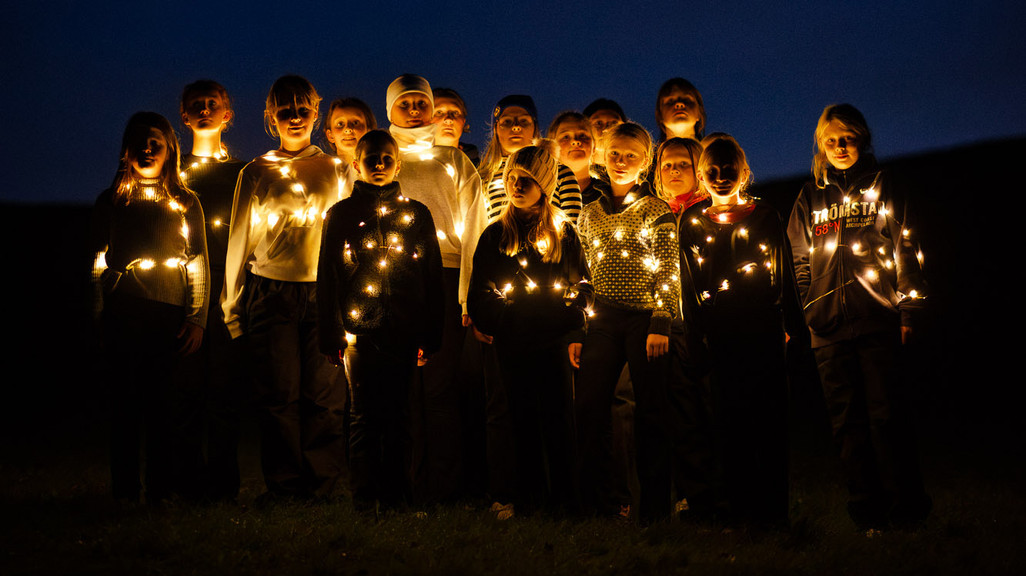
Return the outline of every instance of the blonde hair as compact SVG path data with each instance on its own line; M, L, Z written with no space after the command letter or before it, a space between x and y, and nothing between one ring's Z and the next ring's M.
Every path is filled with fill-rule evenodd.
M630 139L635 141L642 146L645 152L645 158L638 176L638 182L644 180L651 166L652 158L652 138L649 132L641 125L632 121L627 121L617 125L606 132L601 139L602 144L602 148L608 152L611 143L614 138L621 137Z
M319 106L321 98L310 82L301 76L293 75L287 75L276 79L269 92L265 103L264 120L265 131L273 138L279 138L275 116L278 107L292 104L305 105L313 110L317 115L310 133L315 133L319 119Z
M836 120L846 129L854 133L858 137L857 145L860 154L871 152L872 146L870 129L864 117L860 111L850 104L834 104L826 107L819 118L814 134L814 148L815 152L812 167L812 171L817 187L823 188L826 184L825 177L830 164L826 156L826 151L822 149L820 142L827 127L831 121Z
M138 184L140 179L133 169L131 164L136 160L135 153L140 139L148 139L150 129L157 129L161 134L166 144L166 157L159 177L160 185L169 196L186 207L191 206L192 199L180 175L180 150L179 143L171 124L167 119L158 113L144 111L133 114L126 125L121 145L119 166L112 185L115 202L128 203L133 188Z
M703 150L702 144L696 140L689 138L674 137L664 141L659 145L655 153L653 182L657 196L665 200L672 200L673 198L664 192L661 174L661 159L664 152L670 147L679 146L685 148L691 157L693 176L697 185L699 181L698 174L698 166ZM699 184L697 194L700 196L708 196L706 192Z
M754 180L744 151L736 140L729 134L719 132L708 135L702 142L703 150L699 162L698 168L701 172L712 160L715 155L720 154L729 155L731 162L737 171L738 177L738 183L735 191L740 194L744 193Z
M543 190L538 205L538 218L530 228L526 236L522 238L517 220L516 209L512 202L507 201L499 217L502 229L502 234L499 241L499 248L507 255L513 257L533 244L542 256L542 261L546 263L559 262L561 258L563 227L566 216L560 208L552 204L550 196L554 189L547 194L535 176L528 171L525 166L518 165L511 168L521 153L529 157L527 161L534 167L550 171L551 180L555 183L558 167L555 142L545 139L536 146L525 147L511 155L504 177L503 185L507 193L512 188L508 182L513 178L530 178Z

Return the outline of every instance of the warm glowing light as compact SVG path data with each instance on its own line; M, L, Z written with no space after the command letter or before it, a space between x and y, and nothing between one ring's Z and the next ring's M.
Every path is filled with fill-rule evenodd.
M603 258L604 254L603 252L599 252L596 254L596 258L600 260Z
M383 258L378 263L380 268L385 268L387 265L387 260Z
M532 280L528 280L527 285L526 285L529 290L531 290L537 287L536 283Z
M755 263L748 263L741 267L742 272L747 273L745 274L750 274L755 267Z
M865 276L868 280L875 280L879 277L875 269L870 269L866 271Z
M164 263L165 266L169 268L178 268L182 261L177 258L168 258Z
M884 266L888 269L894 268L893 267L893 261L891 260L887 260L884 262Z
M359 314L358 310L354 309L350 310L350 316L353 318L358 318Z
M545 254L548 249L548 240L543 238L536 242L536 247L539 253Z
M707 243L712 243L714 239L714 237L710 235L711 236L707 236L705 240L706 240Z
M901 231L903 237L908 238L910 234L910 230L908 229L902 229L902 233Z
M371 240L370 240L366 242L365 247L369 249L373 249L375 247L375 243Z
M832 241L829 242L825 244L825 248L830 251L834 251L836 248L836 242Z
M338 165L342 163L342 161L340 158L336 157L332 158L334 164Z
M288 177L290 173L290 168L287 166L281 166L279 169L280 174L284 177Z
M913 299L919 298L918 291L913 289L909 292L908 296Z
M508 283L504 285L503 290L502 290L504 295L505 294L513 290L513 288L512 284Z
M430 160L433 158L433 154L429 152L424 152L419 155L420 160L425 161Z
M624 258L628 258L629 257L629 253L627 250L623 250L620 255Z
M856 242L851 245L851 246L853 253L857 253L861 251L861 244L857 242Z
M748 234L748 232L746 228L742 227L740 228L739 228L738 232L741 237L743 237L747 238Z
M527 259L525 258L523 258L519 260L519 262L520 266L526 268L528 263Z
M413 219L412 215L408 214L403 214L402 218L401 218L404 223L409 224Z
M345 337L346 342L349 344L355 344L357 338L355 334L353 334L346 332Z
M647 238L650 234L650 230L647 228L643 228L640 232L640 236L643 238Z
M445 240L447 236L446 235L444 231L440 229L439 228L436 232L437 238L440 240Z
M454 223L454 231L457 237L462 238L464 230L464 224L461 222L456 222L458 223Z
M618 229L614 232L614 238L617 240L622 240L623 236L623 234L622 230Z
M183 237L188 238L189 236L189 228L187 223L183 223L181 230L181 233Z
M222 220L218 218L213 221L213 225L214 227L218 227L222 226Z
M383 207L380 207L379 211L381 215L387 215L388 213L388 208L385 206L381 206Z
M862 190L862 194L867 198L867 200L873 201L877 200L879 196L879 193L874 186L868 189Z
M298 193L303 193L305 189L304 185L301 183L296 183L292 184L291 189L293 192Z
M277 223L279 219L279 217L277 213L270 213L272 214L268 214L267 221L269 226L274 227Z
M558 290L562 289L563 288L561 283L557 281L557 282L554 283L553 287Z
M155 265L154 261L150 259L142 259L139 263L139 268L146 270L152 269Z
M598 238L594 238L592 243L594 247L598 247L600 244L600 242Z
M365 291L369 294L373 295L376 291L376 287L372 284L368 284L365 288Z
M725 291L730 289L730 285L728 280L726 278L721 284L719 289Z
M450 177L455 177L456 173L456 172L455 168L451 165L446 163L445 168L445 169L447 173Z
M707 300L711 298L711 294L707 291L704 291L701 293L701 297L703 300Z
M155 197L156 191L153 187L144 187L143 190L144 196L148 199L152 199Z
M724 223L728 221L728 217L726 213L722 213L717 216L718 221L722 223Z

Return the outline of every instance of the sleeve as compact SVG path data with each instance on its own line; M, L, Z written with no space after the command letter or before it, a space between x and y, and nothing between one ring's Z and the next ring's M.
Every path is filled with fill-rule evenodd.
M200 201L196 196L192 194L192 203L185 213L185 221L188 228L188 240L187 244L188 260L185 265L188 293L188 313L185 320L204 328L206 327L210 294L210 273L204 214Z
M914 315L924 307L927 289L922 269L922 253L918 243L916 232L912 227L912 213L907 195L896 196L888 178L883 178L881 196L884 200L886 226L893 245L893 257L897 278L898 306L901 316L901 326L914 326Z
M576 178L572 170L567 166L560 163L559 168L556 192L552 199L553 203L557 205L566 215L572 224L576 225L582 207L582 196L580 188Z
M459 286L459 300L464 314L468 314L467 303L467 298L473 266L473 259L477 243L480 236L487 224L487 219L481 185L481 180L469 159L463 153L453 149L456 153L453 157L457 173L454 177L458 187L457 192L462 215L463 227L461 238L461 262Z
M112 274L121 275L114 271L108 272L108 267L106 263L106 254L108 247L112 214L111 191L108 190L100 194L96 201L91 216L89 236L90 250L93 256L91 275L91 288L90 309L94 320L99 320L103 310L104 281Z
M318 263L316 288L317 294L318 327L319 349L324 354L332 356L347 347L343 325L340 304L344 297L342 292L349 284L345 278L344 255L345 246L344 227L338 203L328 211L323 226Z
M470 315L478 329L483 333L494 336L501 325L507 308L508 300L503 293L494 275L494 260L499 257L497 245L491 227L485 231L476 247L470 285L468 293L467 306Z
M583 342L586 329L588 315L594 302L594 290L590 282L590 272L588 268L584 249L580 238L576 232L574 226L567 223L567 235L572 237L572 241L567 241L567 250L563 257L567 267L567 280L573 285L569 295L571 299L571 305L580 309L584 318L584 326L572 331L569 338L570 342L579 343Z
M687 251L691 250L693 243L691 235L687 230L688 219L682 216L678 229L678 240L681 287L681 306L682 318L685 324L685 329L688 333L697 334L701 329L700 320L701 316L699 312L701 303L694 277L691 271L691 258L687 255Z
M253 230L252 211L253 193L259 178L252 174L253 169L247 165L240 174L234 197L227 250L225 273L225 282L221 300L225 323L233 339L243 335L243 294L246 278L246 271L249 263L253 256L256 235Z
M422 240L425 250L424 257L420 261L427 304L425 330L419 345L425 355L432 355L441 348L445 318L445 300L443 288L443 268L441 254L435 227L430 211L426 207L422 207L423 215L417 218L421 225Z
M815 186L815 183L807 183L799 194L791 211L787 231L794 271L795 282L800 304L806 301L811 279L810 260L812 241L812 233L807 192L809 186Z
M669 335L671 322L676 315L681 293L680 288L680 259L676 231L676 219L666 206L666 212L653 222L651 226L653 237L652 243L654 260L649 265L654 271L652 291L656 301L648 333L654 334Z
M780 280L781 298L781 305L783 313L785 330L790 337L805 341L809 338L809 333L798 294L795 276L794 258L791 252L791 245L776 212L774 210L774 222L779 228L777 235L779 239L780 246L776 260L777 276Z

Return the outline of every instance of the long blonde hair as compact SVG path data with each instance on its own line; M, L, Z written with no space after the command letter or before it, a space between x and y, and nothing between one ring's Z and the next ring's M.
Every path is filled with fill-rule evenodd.
M542 261L546 263L560 262L561 257L563 228L566 217L562 210L551 203L551 195L555 190L555 184L558 174L558 164L555 153L556 145L552 140L541 140L537 146L526 146L510 156L503 177L504 188L507 192L512 189L508 181L513 177L521 178L528 177L538 182L539 178L521 166L521 162L546 171L545 180L551 183L547 191L544 187L538 203L538 218L528 230L526 237L521 237L520 228L517 221L516 209L512 202L507 202L500 215L499 220L503 231L498 245L504 253L512 257L533 245L542 256Z
M504 154L496 132L496 126L498 119L502 115L497 105L491 123L491 130L488 143L484 153L481 158L478 170L483 186L487 187L488 185L495 177L503 160ZM536 116L532 116L534 127L534 132L532 136L532 141L536 141L540 136L540 127ZM505 107L521 106L515 103Z
M861 112L850 104L843 103L830 105L825 108L818 121L814 136L814 147L815 153L812 166L812 171L817 187L825 187L825 180L827 171L830 165L826 155L826 151L822 149L820 142L824 132L831 121L836 120L846 129L854 133L858 138L858 148L860 155L864 153L870 153L872 148L871 133L867 123Z

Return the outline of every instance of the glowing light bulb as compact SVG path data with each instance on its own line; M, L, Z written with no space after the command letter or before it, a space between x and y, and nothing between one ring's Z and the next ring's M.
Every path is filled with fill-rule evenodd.
M165 266L169 268L176 268L181 264L181 260L177 258L168 258L164 263Z
M836 248L836 242L832 241L829 242L825 244L825 248L830 251L834 251Z
M728 217L726 213L724 213L717 215L718 222L724 223L728 221Z
M910 234L910 230L908 229L902 229L902 233L901 231L903 237L908 238Z
M436 232L437 238L440 240L445 240L447 236L446 235L444 231L440 229L439 228Z
M618 229L614 232L614 237L617 241L622 240L623 236L623 234L622 230Z
M383 258L378 263L380 268L385 268L387 265L387 260Z
M380 207L379 211L381 215L387 215L388 213L388 208L384 206Z
M455 168L451 165L446 163L445 168L445 169L447 173L450 177L455 177L456 173L456 172Z
M412 215L408 214L404 214L401 218L404 223L409 224L413 219Z
M304 185L301 183L296 183L292 184L291 189L293 192L298 193L303 193L305 189Z
M714 237L710 235L710 236L705 237L706 243L711 243L714 241Z
M914 289L909 292L908 296L913 299L915 299L919 298L918 291Z
M730 287L729 280L725 279L724 279L722 283L720 285L720 290L721 290L725 291L730 289Z
M221 227L222 225L222 221L220 218L216 218L213 222L213 226L216 227Z
M886 260L884 263L885 268L889 269L893 268L893 261L891 260Z
M342 163L342 161L340 158L336 157L335 156L332 160L334 164L338 165Z
M523 258L519 260L519 263L521 267L526 268L528 264L528 262L526 258Z
M603 258L604 254L603 252L599 252L596 254L596 258L599 260L601 260Z
M701 297L703 300L707 300L711 298L711 294L707 291L704 291L701 293Z
M748 234L748 232L746 228L743 227L738 230L739 236L747 238Z
M351 345L356 343L357 338L355 334L353 334L346 332L345 337L346 342Z
M424 152L419 155L420 160L424 161L433 159L433 155L429 152Z
M875 269L870 269L866 271L865 276L868 280L875 280L879 277Z
M759 247L762 252L767 252L768 250L768 246L765 244L760 244Z
M139 268L146 270L152 269L155 265L154 261L150 259L142 259L139 263Z
M268 225L272 227L276 226L276 225L279 220L279 215L276 213L268 214L267 219Z
M553 286L555 289L559 290L563 288L561 283L557 281L557 282L554 283Z
M699 224L699 220L696 218L692 218L691 222L693 225L697 225Z
M369 249L373 249L375 247L375 243L371 240L370 240L365 243L365 247Z
M528 280L527 284L527 288L530 290L532 290L537 287L536 283L532 280Z
M857 242L856 242L851 245L852 252L856 253L860 252L861 248L861 244Z
M600 245L600 241L598 238L594 238L596 239L593 239L592 243L594 247L599 247Z
M629 257L629 253L627 250L623 250L620 255L624 258L628 258Z
M350 316L354 319L359 317L359 313L357 309L351 309L350 312Z
M183 237L188 238L189 236L189 227L187 223L183 223L182 227L181 228L181 233Z
M748 263L743 266L742 266L741 270L746 274L750 274L756 265L753 263Z
M511 283L508 283L504 285L503 290L502 289L504 295L505 294L513 290L513 287Z
M290 168L287 166L281 166L279 169L280 174L284 177L288 177L290 173Z
M365 288L365 291L369 294L373 295L376 291L376 287L372 284L368 284Z
M458 223L454 223L454 231L457 237L462 238L464 230L464 223L460 222L456 222Z

